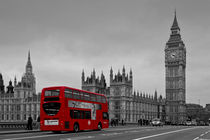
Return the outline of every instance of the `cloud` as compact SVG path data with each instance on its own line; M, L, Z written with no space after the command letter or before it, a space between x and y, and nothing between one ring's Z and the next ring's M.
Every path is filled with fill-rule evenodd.
M125 65L127 73L132 67L134 78L134 89L151 93L156 89L160 93L165 95L165 79L164 52L165 44L168 40L170 35L170 28L172 24L174 7L176 6L178 22L181 29L181 34L187 49L187 80L187 102L195 102L200 94L202 104L208 103L207 95L208 97L209 71L210 67L208 63L209 59L209 28L210 20L206 18L209 12L208 1L197 2L193 0L192 2L185 0L181 2L177 1L160 0L154 1L120 1L116 0L112 1L97 1L91 0L87 2L83 1L22 1L0 1L0 8L0 72L2 72L5 79L5 84L16 75L19 80L25 70L28 50L30 49L33 68L37 81L37 91L41 91L42 87L54 85L67 85L79 88L82 86L80 81L82 68L88 76L95 67L98 76L102 70L109 84L109 72L111 65L115 73Z

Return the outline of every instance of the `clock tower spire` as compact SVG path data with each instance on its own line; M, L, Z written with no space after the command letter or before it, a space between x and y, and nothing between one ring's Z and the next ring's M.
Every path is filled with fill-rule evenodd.
M173 25L172 23L170 37L165 47L165 66L166 92L166 121L167 121L173 124L183 124L186 118L186 110L185 106L186 98L186 90L185 86L186 80L185 76L186 70L185 71L186 65L186 50L185 45L182 40L181 37L180 33L180 29L178 25L176 14L175 10Z
M180 28L179 28L176 16L176 11L175 9L174 16L174 20L172 25L171 30L175 29L179 29L180 31Z

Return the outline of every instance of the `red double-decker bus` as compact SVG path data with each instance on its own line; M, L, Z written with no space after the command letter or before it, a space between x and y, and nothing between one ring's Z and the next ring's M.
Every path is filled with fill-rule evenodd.
M62 86L57 87L52 87L44 88L42 91L40 105L40 131L51 131L55 132L68 131L72 131L77 132L80 130L85 130L96 129L100 130L109 127L109 123L108 106L106 97L104 95L90 92L73 88Z

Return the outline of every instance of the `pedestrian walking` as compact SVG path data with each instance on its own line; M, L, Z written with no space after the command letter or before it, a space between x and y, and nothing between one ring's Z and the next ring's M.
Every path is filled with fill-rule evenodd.
M30 130L34 129L32 128L33 120L31 116L29 116L28 119L27 129Z
M111 125L113 128L113 119L111 119Z

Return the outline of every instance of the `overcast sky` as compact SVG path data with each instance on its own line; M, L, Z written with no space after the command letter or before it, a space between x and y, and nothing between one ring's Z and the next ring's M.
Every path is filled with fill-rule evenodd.
M10 78L13 82L15 74L19 82L25 70L27 59L29 49L31 53L31 59L33 67L33 71L36 77L37 87L39 93L44 86L64 85L77 88L81 88L81 73L83 68L85 72L85 76L89 76L94 67L97 75L104 73L109 86L109 71L112 66L114 73L122 70L124 64L127 73L131 68L133 71L134 82L133 89L153 94L156 90L165 97L165 78L164 49L170 35L170 30L174 17L174 10L176 8L179 27L181 28L181 35L187 50L186 82L187 88L186 93L187 103L200 103L203 105L210 102L210 37L210 1L205 0L127 0L32 0L0 0L0 71L3 75L5 85L7 86Z

